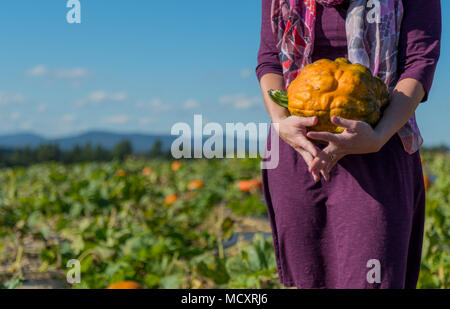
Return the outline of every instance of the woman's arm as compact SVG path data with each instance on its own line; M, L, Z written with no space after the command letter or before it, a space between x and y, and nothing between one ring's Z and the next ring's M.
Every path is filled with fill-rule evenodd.
M440 54L440 43L442 27L441 22L441 6L439 0L403 0L404 9L405 11L400 34L398 52L398 66L399 80L390 99L391 103L385 111L383 117L380 121L375 130L380 139L381 146L385 144L412 116L420 103L427 101L429 92L431 88L436 67Z
M271 27L271 0L262 0L262 14L260 47L258 53L258 64L256 68L256 74L259 81L266 108L274 124L274 128L282 139L301 154L307 165L311 167L313 159L321 150L305 137L306 131L306 127L314 125L317 121L316 117L312 118L306 118L290 116L288 110L280 106L273 101L268 94L268 90L273 89L284 90L284 81L282 68L279 57L279 51ZM320 175L315 171L311 173L315 180L319 180Z
M344 133L335 135L311 132L308 137L321 139L330 143L313 163L312 170L323 169L329 170L336 164L339 159L348 154L367 153L378 151L411 117L420 103L426 101L431 87L436 67L440 54L440 43L442 27L441 22L441 6L439 0L403 0L404 8L404 17L402 23L398 51L398 69L399 79L394 91L391 95L389 107L385 111L383 116L375 130L363 122L341 119L331 119L335 124L347 128Z
M421 103L427 101L429 92L431 88L440 52L442 26L441 7L440 0L403 0L404 10L404 15L401 27L398 50L398 66L399 82L405 79L411 78L420 82L424 88L425 94L421 99Z
M273 122L278 122L289 116L289 112L284 108L274 103L268 95L268 90L273 89L284 90L283 73L279 57L279 51L277 47L276 41L272 32L271 19L271 0L262 0L262 15L261 24L260 45L257 58L258 64L255 71L260 84L266 108Z
M272 121L273 122L277 123L286 118L290 116L289 111L285 108L273 102L268 93L268 91L272 89L275 90L284 90L283 82L284 80L282 75L271 73L269 73L262 76L260 82L261 89L265 105L268 112Z
M276 74L282 76L283 72L281 63L279 57L279 51L277 47L277 43L274 36L272 31L271 20L271 0L262 0L262 11L260 37L260 44L258 52L257 59L256 75L259 81L261 81L263 75L270 73ZM281 84L281 90L283 87Z
M377 137L376 150L377 151L398 131L399 131L413 115L416 109L424 97L425 95L425 90L421 82L412 78L405 78L398 82L391 96L390 102L391 102L385 110L382 118L376 127L375 132Z

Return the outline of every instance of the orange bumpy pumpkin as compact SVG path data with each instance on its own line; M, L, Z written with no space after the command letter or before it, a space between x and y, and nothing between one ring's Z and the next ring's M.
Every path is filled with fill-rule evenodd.
M343 118L364 121L374 126L379 121L383 109L387 106L389 93L387 87L380 78L372 76L371 71L365 66L358 64L351 64L346 58L339 58L334 61L326 59L319 60L304 67L294 81L289 85L287 93L279 90L270 90L269 94L276 103L289 109L292 115L307 117L318 116L318 123L309 129L313 131L326 131L334 133L343 132L344 128L335 126L331 121L331 116L338 116Z

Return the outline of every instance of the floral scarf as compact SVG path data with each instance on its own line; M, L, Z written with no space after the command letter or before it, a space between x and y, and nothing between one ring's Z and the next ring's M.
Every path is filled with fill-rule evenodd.
M272 0L272 29L279 47L286 90L304 66L311 63L314 43L314 31L317 7L317 3L328 5L338 5L346 1L350 1L346 19L346 31L348 46L348 59L353 63L360 63L370 68L373 74L379 76L385 83L391 92L394 88L398 79L397 68L397 50L401 24L403 17L403 7L402 0ZM415 119L414 115L398 132L405 150L410 154L414 153L421 147L423 140Z

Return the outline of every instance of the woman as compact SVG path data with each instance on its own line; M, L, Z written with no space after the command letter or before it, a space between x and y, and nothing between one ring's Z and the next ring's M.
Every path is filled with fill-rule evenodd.
M273 236L279 279L285 287L310 288L416 288L419 274L424 222L425 194L419 150L422 140L413 114L419 103L427 101L440 51L441 19L440 0L262 0L262 17L261 40L256 71L264 98L265 104L279 137L279 165L274 169L262 170L264 192ZM376 127L372 128L367 123L334 117L331 121L347 130L337 135L324 132L307 132L307 127L314 125L317 119L292 116L283 108L274 103L267 94L268 89L286 89L304 65L323 58L333 59L343 57L367 66L387 84L390 91L390 103ZM328 145L322 146L311 142L311 138L323 140ZM272 147L269 138L267 148Z

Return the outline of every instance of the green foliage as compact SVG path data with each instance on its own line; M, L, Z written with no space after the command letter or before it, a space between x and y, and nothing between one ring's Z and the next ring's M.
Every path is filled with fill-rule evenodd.
M419 288L450 288L450 162L448 154L441 154L430 156L425 155L425 166L430 173L437 176L431 187L427 193L425 233L423 248L422 265L419 284Z
M204 224L220 205L236 204L250 197L240 192L235 184L242 177L259 177L258 163L251 160L196 160L182 161L182 167L176 171L171 170L171 161L158 160L146 161L130 159L124 162L116 161L108 163L86 163L70 166L53 163L35 165L28 168L5 169L0 171L0 241L7 249L0 256L0 264L9 269L16 263L15 249L25 242L32 242L41 249L37 258L40 271L55 271L65 274L67 261L75 258L81 261L82 282L74 288L103 288L114 282L125 280L138 281L148 288L187 288L199 286L226 286L234 280L225 267L229 257L217 252L217 243L233 234L233 220L226 214L209 226ZM188 183L192 180L202 180L205 186L195 191L188 190ZM172 205L165 205L164 200L169 194L176 194L181 198ZM7 280L22 268L16 267L13 273L0 274L0 280ZM151 173L142 173L145 167L151 167ZM249 287L255 287L259 284L256 279ZM24 256L29 254L25 245ZM270 242L266 240L266 246L271 247Z
M4 285L0 284L0 288L5 289L15 289L21 286L21 285L24 281L24 278L20 276L16 276L11 279L3 284Z

